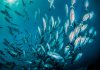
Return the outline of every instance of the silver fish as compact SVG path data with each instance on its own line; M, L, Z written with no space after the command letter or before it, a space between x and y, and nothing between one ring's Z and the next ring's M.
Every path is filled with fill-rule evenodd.
M64 53L67 54L68 54L70 47L71 46L67 45L64 50Z
M53 66L50 64L45 64L44 67L48 68L52 68Z
M61 22L61 21L60 17L56 18L58 19L58 26Z
M63 50L62 49L64 45L64 43L61 43L59 47L59 50Z
M71 26L72 26L75 20L75 13L73 7L70 11L70 20Z
M45 49L43 45L40 45L40 46L45 53Z
M92 34L94 30L93 26L92 28L89 29L89 34Z
M45 18L41 19L43 20L43 26L45 32L46 29L46 22Z
M66 16L68 16L68 5L66 3L65 8L66 12Z
M41 37L41 30L39 26L38 27L38 32Z
M85 37L84 45L87 44L90 38L89 37Z
M82 21L87 21L89 18L89 13L88 13L84 15Z
M75 35L74 31L72 31L69 36L70 43L71 42L74 40Z
M51 16L52 28L53 28L55 24L54 18L55 17Z
M28 60L24 61L29 64L32 64L32 61Z
M64 61L63 57L58 54L59 53L53 52L49 52L47 53L51 58L55 58L53 59Z
M86 13L83 17L82 21L87 21L87 20L92 18L94 14L93 12L89 12L91 13Z
M4 49L13 57L15 57L19 54L18 53L14 51L9 49Z
M89 5L89 4L88 0L85 1L85 5L86 11L87 9Z
M97 31L94 31L93 37L97 35Z
M59 34L58 30L57 32L56 30L56 40L58 40Z
M50 46L47 42L47 46L50 52Z
M81 30L83 33L84 29L85 31L88 26L88 24L84 24L85 25L82 25Z
M66 21L64 28L65 26L65 34L67 34L69 25L69 20L67 20L67 23Z
M81 36L79 37L75 40L74 44L75 48L74 46L75 51L80 45L81 41Z
M77 61L82 57L83 53L78 53L74 61L76 62Z
M81 37L80 45L83 46L81 45L85 45L86 36L82 36L84 37Z
M91 43L95 40L91 39L88 39L90 40L87 42Z
M26 53L24 49L23 52L23 58L25 58Z
M50 4L50 8L55 8L54 4L54 0L48 0L49 4Z
M90 13L90 18L88 19L92 19L94 15L94 12L90 12L89 15Z
M74 29L75 36L76 36L80 33L81 29L81 26L80 25L78 26Z

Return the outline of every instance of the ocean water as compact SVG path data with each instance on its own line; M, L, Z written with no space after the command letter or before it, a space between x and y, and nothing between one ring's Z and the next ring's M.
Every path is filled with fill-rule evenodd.
M87 10L85 10L85 6L84 5L87 0L76 0L76 2L72 7L71 4L71 0L55 0L54 1L53 3L51 9L50 6L49 0L5 0L0 0L0 70L59 70L79 70L83 69L86 70L88 69L88 65L95 62L96 58L97 57L99 53L97 52L99 43L98 45L99 40L96 38L99 38L99 27L97 26L98 22L97 12L98 8L97 1L96 2L93 0L88 0L89 4L89 6ZM75 28L79 27L80 23L81 24L83 25L88 24L87 30L86 30L83 32L79 32L71 42L69 36L72 31L74 31ZM84 22L82 21L84 14L91 12L91 10L94 14L93 13L93 18ZM75 14L75 19L73 24L71 27L71 22L70 17L71 9L74 9ZM83 41L80 39L86 37L87 40L88 38L90 39L85 43L87 44L83 43L85 42L86 40L81 44L79 42L78 46L76 41L76 43L75 42L78 37L79 37L79 41L78 42ZM67 35L64 30L65 24L67 21L68 18L69 20L68 30ZM68 15L66 15L66 11L65 7L66 3L68 6ZM89 29L90 31L92 27L93 29L92 33L89 34ZM75 49L75 44L78 48L79 49ZM93 40L92 44L88 42L92 42L91 41ZM40 27L40 31L39 33L39 28L37 27ZM97 36L93 36L94 33ZM45 22L43 22L43 17L44 19ZM54 24L53 26L53 21L54 19ZM53 17L53 20L52 19L51 17ZM53 1L54 0L50 0L51 1ZM79 31L81 30L79 29L78 29ZM57 33L58 30L58 35ZM46 21L46 25L45 23ZM66 48L66 52L65 50Z

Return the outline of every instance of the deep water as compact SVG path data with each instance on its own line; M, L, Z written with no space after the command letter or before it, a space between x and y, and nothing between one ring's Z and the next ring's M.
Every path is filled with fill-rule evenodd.
M43 27L43 25L42 18L46 16L44 15L47 15L47 18L50 19L52 15L55 19L56 20L59 16L61 21L60 26L63 26L66 21L67 18L70 18L66 16L65 8L65 4L68 4L69 8L70 6L70 0L54 0L54 3L55 9L49 7L49 5L48 0L32 0L32 3L28 2L31 0L23 0L25 2L25 6L23 5L22 0L17 0L18 1L18 5L17 3L11 4L4 2L4 0L1 0L0 3L0 11L5 10L7 10L10 15L12 18L9 20L13 23L17 25L13 25L5 20L5 17L10 18L0 12L0 46L0 50L2 50L5 54L5 56L1 57L2 56L0 53L0 58L3 58L7 60L8 62L8 64L7 65L5 60L0 59L0 70L4 70L8 68L9 70L16 70L21 68L21 70L25 70L26 67L26 70L31 70L31 63L27 62L25 64L24 60L30 60L33 61L37 59L33 57L37 55L32 56L32 54L33 50L30 50L31 46L30 44L32 43L33 44L31 45L35 47L37 43L36 42L41 38L38 38L39 34L38 33L38 27L39 25L42 29ZM66 70L83 70L94 69L99 68L98 62L100 65L99 61L100 45L100 16L100 4L99 6L100 1L98 0L88 0L89 2L89 11L93 11L94 13L94 17L90 20L92 21L86 22L89 24L89 28L92 27L94 27L97 32L97 34L92 44L87 44L82 51L84 54L80 60L78 62L74 63L70 63L66 66L63 69ZM13 44L17 46L16 47L20 48L22 53L21 54L24 52L22 50L26 50L27 52L25 54L26 58L24 59L22 55L21 58L19 57L16 58L16 57L13 58L7 51L7 49L4 49L10 46L8 44L8 46L3 45L5 44L3 43L6 38L10 43L12 43L15 42L15 43ZM82 16L87 12L84 9L84 0L76 0L76 4L74 5L75 13L76 18L75 19L79 24L82 18ZM18 29L19 30L20 30L18 34L16 30L12 35L9 33L9 29L8 26L10 26ZM15 44L20 43L21 43L23 37L25 37L25 36L29 38L29 40L28 38L29 43L27 43L27 40L23 45L19 46ZM62 64L60 67L59 65L53 69L58 69L62 70ZM10 65L10 61L11 62L15 63L16 66L12 69L9 67L13 67L13 64ZM16 10L22 14L15 13ZM5 7L6 4L9 8ZM34 64L38 64L34 62L33 65L34 67ZM66 39L65 42L68 42ZM15 41L15 37L16 38L16 42ZM84 32L82 35L85 34ZM47 42L49 39L48 37ZM19 66L17 66L18 63ZM26 14L25 12L26 10ZM25 17L24 15L25 13ZM47 22L49 22L48 20ZM60 52L62 52L61 50ZM22 63L21 61L22 59ZM25 65L25 69L24 67ZM34 68L36 68L35 66ZM52 70L52 68L50 69ZM46 70L45 68L44 70ZM70 8L69 9L70 11ZM20 61L17 61L18 60ZM2 64L3 63L5 64Z

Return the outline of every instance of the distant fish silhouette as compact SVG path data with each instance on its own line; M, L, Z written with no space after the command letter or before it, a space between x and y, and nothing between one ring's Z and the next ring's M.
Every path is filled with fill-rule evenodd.
M24 17L24 15L17 11L14 11L16 15L23 17Z
M0 12L9 18L12 18L6 9L5 10L1 10Z
M22 4L25 8L26 6L26 5L24 1L25 0L22 0Z
M4 5L5 7L6 8L10 10L12 10L8 5Z
M6 17L4 18L5 20L6 21L12 25L17 26L19 25L12 23L14 22L11 22L9 18Z
M29 0L31 1L28 3L33 4L34 3L33 0Z
M5 53L1 50L0 49L0 54L5 55Z

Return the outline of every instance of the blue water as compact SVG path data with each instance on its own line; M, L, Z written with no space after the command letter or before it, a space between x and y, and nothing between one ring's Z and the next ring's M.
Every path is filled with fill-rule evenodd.
M35 46L36 41L38 41L38 38L35 36L38 36L38 31L37 29L39 25L42 29L43 24L42 23L42 18L45 17L45 13L47 16L49 20L52 15L56 20L58 16L59 17L60 17L61 22L61 26L65 23L67 18L69 18L70 17L66 17L65 6L66 2L68 5L70 7L71 3L70 5L70 0L55 0L54 3L55 9L50 9L49 4L47 0L31 0L34 2L31 4L30 5L29 0L24 0L24 1L26 5L27 6L23 6L22 1L23 0L16 0L18 1L18 5L17 2L13 4L7 3L6 3L2 0L0 2L0 10L4 10L7 9L7 10L12 18L11 21L12 22L17 25L19 26L13 26L16 28L16 27L23 33L19 34L16 34L17 38L15 38L19 41L17 43L21 42L19 40L26 35L27 37L28 35L25 31L25 30L31 35L33 36L29 38L29 42L30 41L32 40L32 44ZM93 43L92 44L88 44L87 47L84 48L84 50L82 50L84 53L85 54L79 62L80 63L73 64L75 65L70 64L67 66L75 68L81 67L82 64L83 66L83 67L89 64L88 63L88 62L92 63L92 61L95 62L92 60L96 60L97 55L98 57L98 51L97 53L99 39L96 39L99 38L99 33L100 27L99 29L99 24L98 20L99 20L97 16L99 15L97 14L99 9L98 4L97 6L97 1L93 0L89 0L89 9L87 10L91 11L95 11L93 12L95 13L93 19L91 21L87 22L89 25L89 29L91 26L95 28L95 31L96 29L98 33L96 38ZM25 65L21 62L18 62L17 59L19 58L15 58L15 59L9 55L10 54L5 51L5 47L6 48L8 47L3 44L3 41L5 38L11 42L14 42L15 40L13 36L9 34L9 30L8 30L7 26L12 26L14 25L12 25L6 21L5 21L4 17L7 17L4 14L0 13L0 26L4 28L1 28L0 31L0 50L3 50L5 52L6 56L5 58L5 56L3 57L9 61L9 62L11 61L12 63L12 61L16 63L17 64L21 64L22 66ZM84 0L77 0L77 1L74 7L75 11L76 19L77 22L80 22L85 12L84 7ZM23 50L28 50L26 51L30 52L32 51L28 49L30 48L27 43L19 47L20 48ZM26 53L27 58L25 59L31 60L35 60L34 56L32 56ZM20 16L13 11L17 11L21 13L21 14L25 14L25 10L27 12L27 16ZM5 4L6 5L10 7L10 9L9 9L5 8ZM30 67L26 64L25 63L27 69L28 68ZM87 64L85 65L86 62ZM71 9L69 8L69 10Z

